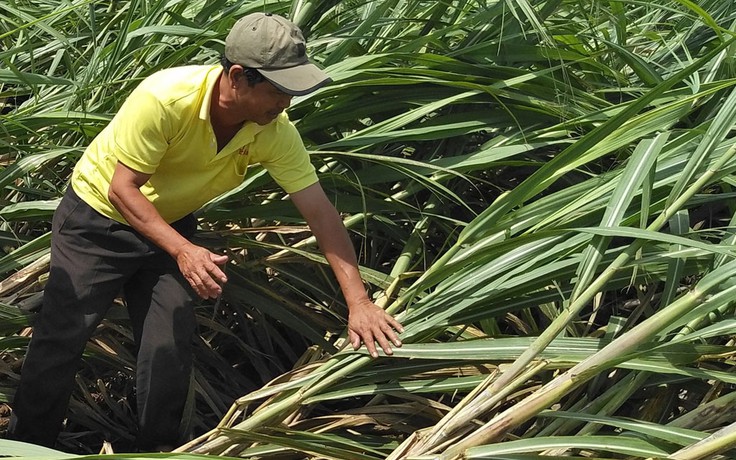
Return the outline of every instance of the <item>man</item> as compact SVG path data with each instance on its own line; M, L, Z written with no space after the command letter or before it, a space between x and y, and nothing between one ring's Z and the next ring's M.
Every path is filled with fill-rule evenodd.
M192 306L195 295L205 299L218 297L227 278L222 269L227 259L189 241L197 225L192 213L207 201L241 184L249 164L261 163L290 197L309 225L334 272L349 307L349 339L357 350L362 340L373 357L377 356L376 341L388 355L392 345L401 346L395 331L401 331L401 325L368 299L359 275L355 254L339 215L322 190L301 139L285 113L293 96L311 93L331 80L307 58L302 32L284 17L259 13L240 18L227 37L223 66L188 66L161 71L144 80L123 105L117 115L88 148L74 169L71 184L53 218L51 268L43 302L22 371L9 432L16 439L52 447L58 435L73 387L74 377L85 344L116 296L122 291L128 308L137 346L137 397L139 424L138 444L141 450L162 449L182 443L179 425L188 389L191 366L191 338L196 326Z

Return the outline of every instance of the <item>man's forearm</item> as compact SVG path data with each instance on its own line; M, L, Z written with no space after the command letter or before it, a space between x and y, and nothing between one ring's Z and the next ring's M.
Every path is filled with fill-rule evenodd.
M329 263L341 288L341 290L349 308L352 308L368 298L359 270L356 255L347 232L340 217L336 212L333 218L326 220L330 223L323 228L317 227L311 228L322 251Z
M327 198L319 183L292 195L292 199L308 223L323 253L327 259L336 277L349 308L348 333L351 344L357 351L362 340L372 357L378 357L376 342L389 355L393 353L391 345L401 346L401 342L396 333L403 330L400 323L369 299L358 269L357 258L346 229L337 211Z
M111 202L129 224L133 228L170 255L175 259L180 249L189 242L167 223L163 219L149 200L137 188L117 190L111 188L110 198Z
M221 284L228 280L220 266L228 261L226 256L213 254L205 248L195 245L182 236L164 220L150 201L141 193L140 188L151 176L134 170L119 163L112 178L108 194L111 202L131 226L145 237L172 256L184 277L201 298L213 298L219 296L222 291Z

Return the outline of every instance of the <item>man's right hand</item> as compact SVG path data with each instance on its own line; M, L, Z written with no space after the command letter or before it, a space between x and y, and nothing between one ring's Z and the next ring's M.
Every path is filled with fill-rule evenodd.
M197 294L203 299L216 298L222 293L222 285L227 282L227 278L221 267L228 261L227 255L218 255L210 251L203 247L195 245L191 243L186 243L176 252L176 261L181 272Z

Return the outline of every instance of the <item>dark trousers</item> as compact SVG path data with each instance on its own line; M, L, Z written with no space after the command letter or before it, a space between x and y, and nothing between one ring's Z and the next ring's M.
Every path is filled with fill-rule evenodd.
M141 449L151 449L161 444L176 445L182 440L179 428L190 385L192 336L195 328L192 291L172 258L131 228L101 215L79 198L70 186L53 217L50 274L44 293L43 305L35 323L29 348L22 368L20 384L14 400L9 435L15 439L40 445L53 446L61 429L85 345L117 296L123 293L129 313L137 348L137 378L138 442ZM171 225L187 238L197 229L193 215Z

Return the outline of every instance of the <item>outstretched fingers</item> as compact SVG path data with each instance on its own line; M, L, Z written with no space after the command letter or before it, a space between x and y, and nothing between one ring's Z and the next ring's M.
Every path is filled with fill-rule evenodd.
M400 347L402 343L397 334L403 332L403 328L401 324L379 307L371 302L367 302L359 307L351 309L349 320L349 337L351 344L355 350L359 349L361 342L365 344L367 350L372 357L377 358L379 354L377 346L381 348L386 355L393 355L393 346Z

